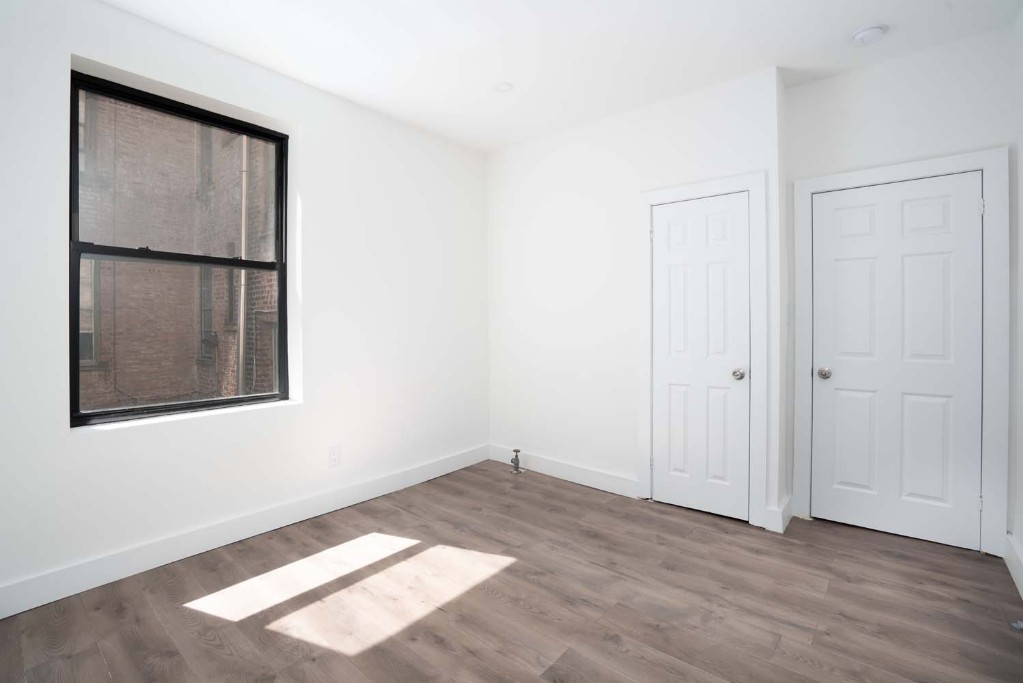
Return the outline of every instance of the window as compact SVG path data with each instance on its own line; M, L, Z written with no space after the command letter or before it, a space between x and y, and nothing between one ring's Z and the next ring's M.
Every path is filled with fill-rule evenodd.
M78 356L80 361L91 362L95 361L98 348L99 316L100 297L98 292L100 278L98 262L93 262L91 267L82 268L80 272L79 321L79 349Z
M201 360L212 360L217 344L217 335L213 328L213 271L211 267L205 265L200 267L200 315L199 356Z
M73 426L160 414L287 398L287 364L285 234L286 135L82 74L72 73L71 139L70 334L71 422Z
M226 295L227 301L225 313L225 325L232 327L237 326L237 316L235 270L229 268L226 273L227 277L226 290ZM236 247L234 242L228 242L228 250L230 254L234 255L236 251Z
M86 108L85 98L83 97L77 102L78 130L78 142L77 146L78 154L78 167L80 171L84 170L86 155L86 146L88 138L86 130L86 116L85 112Z

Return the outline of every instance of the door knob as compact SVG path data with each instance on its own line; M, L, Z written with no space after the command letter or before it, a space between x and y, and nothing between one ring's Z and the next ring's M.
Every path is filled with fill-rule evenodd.
M743 380L746 375L745 371L741 368L737 368L732 371L732 377L736 380Z
M826 367L820 367L817 372L818 376L823 380L827 380L831 378L832 372L830 368Z

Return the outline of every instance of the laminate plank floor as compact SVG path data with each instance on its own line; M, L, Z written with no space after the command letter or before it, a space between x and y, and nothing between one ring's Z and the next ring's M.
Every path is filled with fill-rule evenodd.
M793 520L783 536L736 521L671 506L616 496L533 473L514 478L503 464L485 462L423 484L176 562L0 621L0 681L111 681L349 683L518 681L654 683L658 681L765 683L837 682L866 683L1023 681L1023 634L1013 631L1009 622L1023 618L1023 605L1002 560L978 553L817 520Z

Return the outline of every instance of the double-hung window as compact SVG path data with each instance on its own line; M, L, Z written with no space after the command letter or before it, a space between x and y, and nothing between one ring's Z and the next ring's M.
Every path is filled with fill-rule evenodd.
M91 76L71 73L70 372L72 426L288 398L285 242L286 135Z

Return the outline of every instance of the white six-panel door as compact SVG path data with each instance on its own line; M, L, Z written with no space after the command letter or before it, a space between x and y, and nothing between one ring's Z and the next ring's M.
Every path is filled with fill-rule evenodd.
M652 213L653 266L652 496L656 500L747 520L749 513L749 427L750 409L749 206L748 193L744 192L654 206Z
M982 358L982 272L981 173L972 172L817 194L813 197L813 383L811 516L976 549L980 541Z

